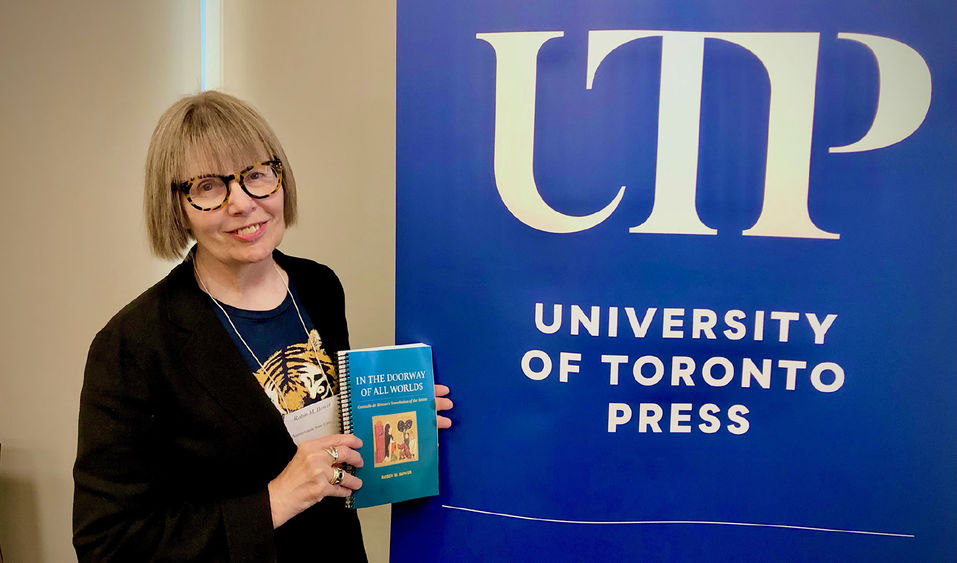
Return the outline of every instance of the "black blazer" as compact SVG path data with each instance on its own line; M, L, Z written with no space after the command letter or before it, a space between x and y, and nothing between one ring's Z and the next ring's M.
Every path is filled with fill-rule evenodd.
M80 400L78 453L74 469L74 544L80 561L223 561L344 560L366 560L356 511L345 509L341 499L325 499L273 532L266 484L280 473L296 451L279 414L254 377L214 310L210 298L198 288L190 261L176 266L168 276L127 305L96 335L89 353ZM337 277L327 266L283 255L277 251L274 258L287 272L330 357L348 346L343 290Z

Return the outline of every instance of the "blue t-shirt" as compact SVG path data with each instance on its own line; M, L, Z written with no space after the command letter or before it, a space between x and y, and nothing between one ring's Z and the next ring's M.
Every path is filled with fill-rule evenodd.
M289 294L277 308L266 311L255 311L239 309L220 302L228 314L229 320L217 306L212 305L224 327L249 365L254 376L279 411L283 413L290 412L335 395L338 390L335 367L327 352L323 348L321 339L304 309L300 305L299 309L312 341L310 345L291 298ZM261 362L262 367L251 354L237 334L237 330ZM297 297L294 286L290 285L292 296ZM236 330L229 323L230 318Z

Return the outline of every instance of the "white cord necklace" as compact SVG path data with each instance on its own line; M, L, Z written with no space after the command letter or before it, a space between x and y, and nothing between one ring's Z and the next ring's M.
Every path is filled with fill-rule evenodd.
M240 333L223 305L212 295L199 272L198 263L194 255L193 261L194 271L204 291L222 312L237 336L260 367L262 372L274 386L282 409L287 414L291 411L286 404L281 390L276 379L266 369L264 365ZM306 336L313 350L317 364L323 374L320 358L314 342L305 324L299 308L286 280L282 276L277 264L274 261L273 265L291 300Z

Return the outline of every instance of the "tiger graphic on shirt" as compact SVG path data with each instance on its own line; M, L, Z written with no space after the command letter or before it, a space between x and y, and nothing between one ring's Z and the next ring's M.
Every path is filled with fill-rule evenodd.
M254 374L256 378L276 408L281 412L291 412L333 396L338 392L338 382L335 366L327 353L322 346L322 341L317 331L313 328L308 335L311 342L298 343L283 347L272 354Z

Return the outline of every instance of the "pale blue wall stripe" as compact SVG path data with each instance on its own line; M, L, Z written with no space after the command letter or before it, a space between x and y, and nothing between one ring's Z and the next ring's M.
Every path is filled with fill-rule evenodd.
M201 69L201 90L207 90L208 86L207 37L207 0L200 0L200 47Z

